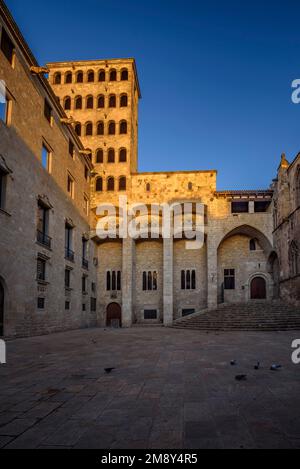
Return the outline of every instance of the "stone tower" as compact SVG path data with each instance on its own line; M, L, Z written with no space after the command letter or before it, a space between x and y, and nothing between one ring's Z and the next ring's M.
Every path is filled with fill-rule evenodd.
M141 96L136 67L135 59L118 59L116 60L107 60L51 63L46 66L50 69L49 80L54 92L59 99L68 116L73 119L76 132L80 137L92 160L94 171L91 181L91 206L94 207L103 201L115 201L119 193L129 192L131 188L131 175L137 172L138 162L138 103Z

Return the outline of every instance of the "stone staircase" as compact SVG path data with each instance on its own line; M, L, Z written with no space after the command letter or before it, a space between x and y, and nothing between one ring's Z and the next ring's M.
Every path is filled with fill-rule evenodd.
M277 331L300 330L300 307L288 305L278 301L270 302L264 302L254 301L246 304L242 304L222 305L216 310L197 313L178 320L170 327L180 329L187 329L207 331Z

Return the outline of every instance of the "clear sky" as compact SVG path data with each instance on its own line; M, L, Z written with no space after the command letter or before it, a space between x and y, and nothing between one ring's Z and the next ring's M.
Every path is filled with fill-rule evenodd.
M139 133L139 170L145 171L218 169L218 189L267 188L276 172L281 154L284 150L291 161L300 150L300 106L291 102L291 82L300 77L300 35L299 30L300 0L204 0L16 0L6 1L41 66L50 61L131 57L136 57L143 98L140 106Z

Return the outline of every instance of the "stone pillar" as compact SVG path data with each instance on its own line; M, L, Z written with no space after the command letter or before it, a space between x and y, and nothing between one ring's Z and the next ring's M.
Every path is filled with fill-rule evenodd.
M249 212L250 214L254 214L255 212L255 205L254 201L250 201L249 204Z
M133 294L134 286L133 281L135 261L135 241L129 237L123 240L122 257L122 323L123 327L132 327L133 309Z
M173 322L173 261L173 238L168 239L163 239L163 270L164 274L163 283L163 301L164 309L163 313L164 321L164 325L167 326L171 325Z
M207 263L208 269L207 267L208 277L208 308L213 309L217 308L218 304L218 264L217 247L214 241L208 235L207 244Z

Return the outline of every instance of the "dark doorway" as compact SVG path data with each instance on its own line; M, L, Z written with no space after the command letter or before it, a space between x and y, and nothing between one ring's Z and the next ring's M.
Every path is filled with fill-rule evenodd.
M256 277L252 280L251 285L251 299L266 299L266 282L264 278L262 277Z
M117 303L111 303L107 308L107 327L122 327L122 311L120 305Z
M0 336L3 336L4 334L4 289L2 284L0 280Z

